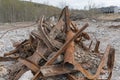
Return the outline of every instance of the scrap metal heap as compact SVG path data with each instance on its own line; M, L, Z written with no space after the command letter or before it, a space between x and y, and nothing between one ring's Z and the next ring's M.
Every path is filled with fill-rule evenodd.
M0 57L0 61L17 61L10 69L9 80L18 80L21 76L24 73L28 70L30 70L33 72L34 76L32 80L46 80L51 77L59 75L67 76L65 77L69 80L104 80L106 79L100 79L99 75L100 76L103 73L107 71L108 76L107 76L106 80L109 80L111 80L110 79L112 75L112 71L114 63L115 51L116 50L109 45L108 45L104 53L100 53L99 48L100 41L96 40L96 44L94 49L93 50L91 49L92 41L91 42L89 46L85 46L84 44L84 40L90 40L90 36L85 32L83 31L88 27L87 23L80 28L76 27L76 24L71 21L69 17L69 13L67 5L62 11L62 12L58 21L55 26L51 26L48 22L44 20L43 16L38 22L38 30L36 31L32 31L29 39L24 41L21 43L15 44L15 49L7 53L5 53L4 57Z

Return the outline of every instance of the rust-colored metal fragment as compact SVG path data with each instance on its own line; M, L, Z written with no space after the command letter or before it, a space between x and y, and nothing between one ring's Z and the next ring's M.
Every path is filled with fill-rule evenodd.
M94 50L95 53L99 53L99 49L100 41L97 40L96 43Z
M78 80L76 77L70 74L67 74L67 76L68 80Z
M39 66L38 66L29 60L21 58L20 58L17 60L26 66L31 70L34 72L37 72L39 70Z
M42 26L43 21L44 17L42 17L40 21L40 23L38 29L43 41L47 46L50 50L55 50L55 48L53 44L51 42L49 38L45 33Z
M89 50L91 48L93 41L91 41L89 46Z
M38 66L39 60L43 57L39 56L39 54L42 54L40 53L39 44L37 45L37 48L36 51L34 52L32 56L28 57L27 60L26 59L23 59L23 58L21 59L21 58L18 59L19 62L21 62L21 64L23 66L22 69L18 69L19 71L15 76L14 80L18 80L22 74L26 72L26 70L28 70L28 68L34 72L35 72ZM33 65L33 66L30 66L30 65ZM26 66L28 66L26 67ZM29 67L27 68L27 67Z
M84 33L83 31L81 36L85 38L86 40L90 40L90 36L85 32Z
M14 61L18 59L18 57L0 57L0 62L5 61Z
M54 28L50 31L49 36L50 38L54 40L58 33L59 34L60 33L60 29L62 29L62 27L64 24L63 20L61 19L60 19L55 26L56 27L52 27Z
M16 74L18 75L15 75L13 80L18 80L21 76L23 74L27 71L29 70L24 66L24 68L23 66L21 70L20 68L20 71Z
M104 65L105 61L107 58L109 54L111 46L110 48L110 45L108 45L105 52L103 57L101 61L95 74L93 75L92 75L89 73L84 69L83 69L81 65L77 63L75 63L75 69L83 73L85 77L87 77L89 79L96 79L100 73Z
M45 66L41 67L41 69L40 70L43 76L46 77L59 75L68 73L75 72L75 70L71 70L65 69L63 65L52 65L48 66Z
M55 40L51 39L50 41L53 43L54 41L54 46L57 48L61 48L61 47L63 44ZM37 31L33 31L30 33L39 39L42 40L42 38L38 32ZM52 33L51 32L51 34L52 34Z
M17 52L17 49L13 50L8 53L4 53L4 56L8 56Z
M115 49L113 48L111 48L110 51L108 58L107 64L108 68L109 76L108 75L108 80L110 80L112 76L112 72L114 64L115 58Z
M42 71L39 70L34 76L32 79L32 80L36 80L43 74L39 73Z
M75 24L71 21L70 20L71 25L69 25L73 27L70 27L73 32L77 32L79 30L77 26L76 28L76 24Z

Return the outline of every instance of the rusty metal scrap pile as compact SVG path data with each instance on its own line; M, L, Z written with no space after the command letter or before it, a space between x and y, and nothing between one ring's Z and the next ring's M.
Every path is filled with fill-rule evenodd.
M58 21L55 26L50 26L50 25L43 17L39 20L38 21L38 30L32 31L28 40L25 40L21 43L16 44L13 46L17 47L13 50L7 53L5 53L4 57L0 57L0 61L17 61L11 68L9 76L9 80L18 80L21 76L24 73L28 70L30 70L33 72L34 76L32 80L39 80L37 79L43 80L41 79L46 80L47 78L59 75L63 75L69 80L86 80L90 79L95 80L103 80L99 77L103 71L107 71L108 76L107 76L106 80L110 80L112 75L112 71L114 63L115 49L108 45L104 53L100 53L99 48L100 41L96 40L96 44L94 49L92 50L91 48L92 42L87 46L84 45L84 40L90 40L90 36L85 32L84 31L88 26L87 22L85 25L84 25L79 29L74 22L70 20L69 15L68 7L65 7L62 11L62 12ZM79 61L74 58L78 56ZM74 75L76 74L81 74L78 76Z

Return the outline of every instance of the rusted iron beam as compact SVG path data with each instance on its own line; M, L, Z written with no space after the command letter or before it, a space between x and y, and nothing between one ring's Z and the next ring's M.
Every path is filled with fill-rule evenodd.
M72 41L72 43L71 41L65 51L64 58L64 67L68 69L73 69L74 67L74 41ZM74 35L74 34L71 30L67 32L66 35L66 41L70 40Z
M5 61L14 61L18 59L18 57L0 57L0 62Z
M71 21L70 20L71 25L70 26L72 27L70 27L73 32L77 32L79 30L77 26L76 28L76 24L75 24Z
M66 24L65 28L65 32L67 32L71 30L70 27L70 20L69 15L68 6L66 6L65 9L65 26Z
M62 29L62 27L64 24L64 23L62 19L60 19L55 26L54 28L53 26L53 28L48 35L50 38L54 40L58 33L59 34L60 33L60 29Z
M73 24L73 22L71 20L70 22L72 27L70 27L73 32L77 32L78 31L78 28L75 26L75 24ZM90 36L86 32L82 32L81 36L78 37L84 37L85 39L90 40ZM72 27L73 27L73 28Z
M18 80L21 76L22 75L27 71L29 70L24 66L25 67L21 67L23 68L16 74L18 75L15 75L13 80ZM11 79L10 78L10 80L11 80Z
M86 40L90 40L90 36L85 32L84 33L83 31L81 36L85 38Z
M78 80L76 77L70 74L68 74L66 75L68 80Z
M55 40L51 39L49 40L53 43L54 42L53 46L54 44L54 48L55 47L59 49L59 47L60 49L63 44ZM30 33L39 39L42 40L42 38L38 32L37 31L33 31Z
M66 6L61 12L60 16L58 20L59 21L64 15Z
M39 57L38 61L39 60L42 58L46 61L47 61L47 60L43 54L41 53L40 49L41 45L40 47L40 42L38 42L37 47L35 52ZM36 56L33 58L33 57L31 58L36 59L34 58L38 56ZM35 63L38 64L38 63L39 62ZM33 61L34 61L35 60L33 60Z
M40 53L39 45L37 45L37 49L35 49L37 50L33 53L34 54L26 59L25 59L21 58L23 59L18 59L19 63L21 62L21 64L18 64L24 67L23 68L19 70L19 71L14 79L14 80L18 80L21 75L26 72L27 69L28 71L28 68L34 72L36 73L37 69L37 67L39 71L39 66L38 65L39 61L42 57L38 55L42 53ZM31 65L32 65L32 66L31 67ZM27 66L27 67L26 68L26 66Z
M34 76L32 79L32 80L36 80L41 76L43 75L39 72L42 72L39 70Z
M21 68L17 69L19 72L15 75L14 80L18 80L24 72L25 73L28 70L28 68L31 69L33 72L35 71L33 66L30 66L30 65L33 65L36 64L37 65L40 58L36 52L31 56L27 58L28 59L28 61L21 60L18 62L20 66L19 66ZM30 35L30 38L28 43L31 45L31 48L36 48L32 46L35 46L36 44L35 43L37 42L37 39L36 39L36 42L34 42L34 39L32 35ZM25 43L22 44L26 45L26 41L24 41ZM19 62L23 62L23 64ZM33 62L34 64L30 63ZM29 62L29 59L31 62ZM24 64L26 64L24 65ZM25 65L27 65L25 66ZM20 46L19 46L20 47ZM19 60L19 59L18 59ZM27 67L26 66L27 66ZM29 67L28 67L29 66ZM28 68L27 67L28 67ZM31 68L30 68L31 67Z
M41 69L40 70L43 76L46 77L54 76L68 73L75 72L75 70L71 70L65 69L63 65L52 65L48 66L45 66L41 67Z
M89 46L89 50L91 48L93 41L91 41Z
M104 66L105 61L107 58L109 54L111 46L110 48L110 45L108 45L105 52L101 61L95 74L93 75L92 75L89 73L84 69L82 67L79 63L75 63L75 69L79 71L84 74L84 76L88 78L89 79L96 79L100 73L102 69Z
M71 41L67 47L65 51L64 58L64 67L68 69L73 69L74 67L73 63L74 65L74 41ZM70 21L69 16L68 7L65 7L65 21L66 29L65 27L66 31L65 29L66 37L66 42L70 40L74 35L73 31L70 29Z
M14 50L13 50L7 53L4 53L4 56L8 56L16 53L17 51L17 49L16 49Z
M44 17L42 17L38 26L39 26L38 29L43 41L50 50L55 50L55 48L53 44L51 42L49 38L45 33L43 29L43 25L42 27Z
M99 53L99 49L100 41L97 40L96 43L94 50L95 53Z
M29 60L21 58L20 58L17 60L26 66L31 70L34 72L37 72L39 70L39 66L38 66L34 63Z
M111 48L110 51L108 58L107 64L108 68L109 76L108 75L108 80L110 80L112 76L112 71L114 66L115 58L115 49L113 48Z

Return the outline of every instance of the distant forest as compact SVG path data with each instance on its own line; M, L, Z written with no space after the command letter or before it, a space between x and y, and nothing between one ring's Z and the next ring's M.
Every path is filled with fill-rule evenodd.
M33 21L37 19L43 15L47 16L48 17L53 16L54 14L54 16L60 13L60 9L52 6L49 6L41 4L30 2L26 1L14 0L0 0L0 22L16 22L29 21Z

